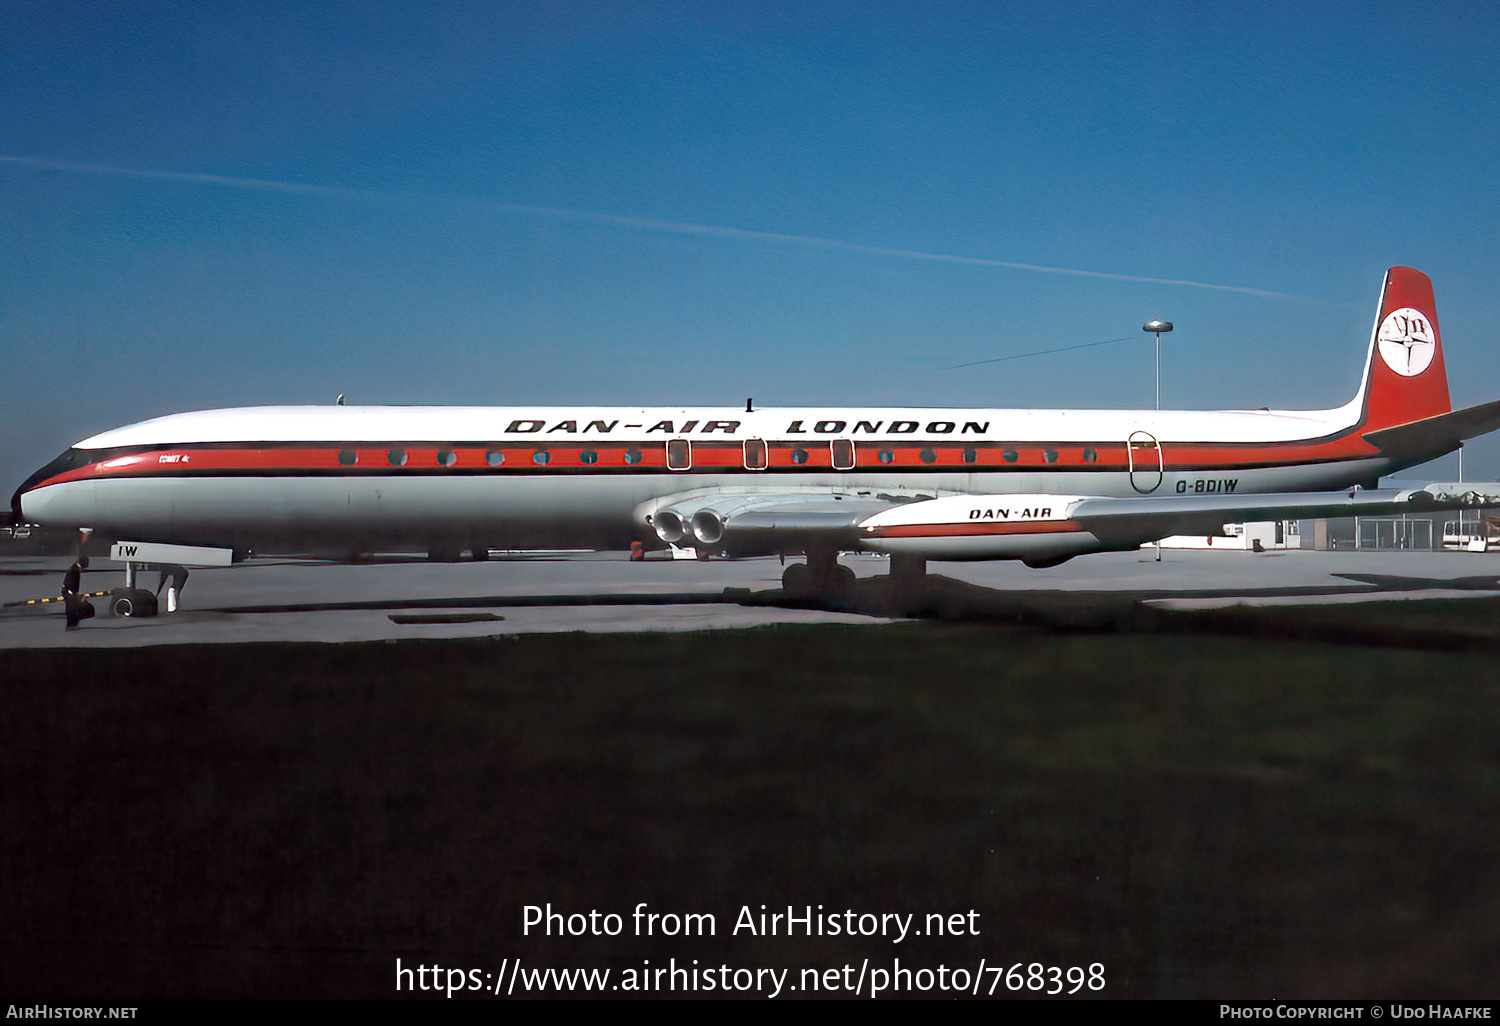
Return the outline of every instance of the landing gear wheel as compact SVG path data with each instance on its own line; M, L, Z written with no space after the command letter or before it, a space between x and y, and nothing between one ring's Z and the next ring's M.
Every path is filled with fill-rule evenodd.
M842 565L837 565L830 576L828 586L830 594L840 596L851 596L856 586L857 577L851 569Z
M111 591L110 604L111 614L118 617L154 617L158 611L157 597L152 592L142 589L119 588Z
M787 567L782 576L782 589L789 597L802 597L811 594L813 580L810 568L804 563L796 563Z

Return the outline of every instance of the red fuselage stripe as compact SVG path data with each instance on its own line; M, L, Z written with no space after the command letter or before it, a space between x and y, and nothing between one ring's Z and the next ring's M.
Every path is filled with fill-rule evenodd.
M461 473L532 474L564 471L578 473L680 472L668 466L666 445L653 443L594 445L570 442L542 446L520 443L321 443L199 444L96 453L94 462L34 483L34 487L71 481L147 476L246 475L280 476ZM747 471L740 442L694 443L688 473L843 472L919 471L949 473L1012 471L1127 472L1133 466L1126 444L961 442L951 443L858 442L854 447L854 467L835 467L829 445L777 441L767 443L768 467ZM1380 451L1352 432L1340 436L1289 443L1163 443L1160 469L1165 472L1232 472L1266 467L1370 458ZM1159 468L1154 449L1134 452L1133 470L1154 475Z
M958 537L1071 533L1082 532L1086 529L1071 520L1055 521L1001 522L979 523L895 525L873 529L866 534L868 538Z

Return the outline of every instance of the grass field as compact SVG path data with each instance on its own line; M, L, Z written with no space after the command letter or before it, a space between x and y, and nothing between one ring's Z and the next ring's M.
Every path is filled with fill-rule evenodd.
M1106 997L1494 997L1500 990L1500 703L1494 601L1469 600L1448 611L1399 605L1165 619L1158 632L1091 632L974 624L820 627L652 636L530 636L481 641L6 653L0 675L2 992L62 997L395 997L395 962L492 971L517 955L530 967L641 967L643 962L807 969L877 966L1105 965ZM738 911L823 905L825 912L976 913L977 937L734 936ZM522 935L523 906L549 904L557 911L623 915L620 937ZM635 937L629 914L640 901L659 913L713 913L713 937Z

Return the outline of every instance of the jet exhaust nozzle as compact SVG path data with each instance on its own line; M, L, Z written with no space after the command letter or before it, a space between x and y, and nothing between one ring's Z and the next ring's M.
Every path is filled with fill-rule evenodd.
M707 545L715 545L722 540L724 533L724 522L716 512L711 510L702 510L692 516L690 524L693 535L699 543Z
M657 536L663 541L669 544L678 544L684 539L687 533L687 528L680 513L672 510L661 510L654 515L653 524Z

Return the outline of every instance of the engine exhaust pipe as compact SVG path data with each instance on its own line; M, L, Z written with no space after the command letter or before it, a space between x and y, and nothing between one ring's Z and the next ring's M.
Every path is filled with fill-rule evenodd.
M702 510L692 516L690 523L691 531L699 543L706 545L713 545L722 540L724 533L724 522L717 513L711 510Z
M671 510L660 510L653 517L653 527L658 537L666 543L675 545L683 541L687 533L687 528L682 517L678 512Z

